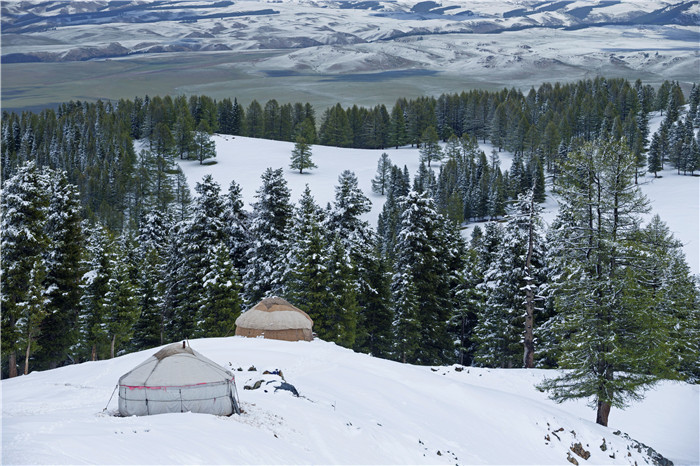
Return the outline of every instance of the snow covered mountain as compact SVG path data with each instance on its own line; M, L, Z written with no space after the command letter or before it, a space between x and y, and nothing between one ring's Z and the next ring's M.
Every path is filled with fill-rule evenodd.
M179 0L148 1L32 2L3 2L2 7L2 63L76 61L157 53L280 51L273 58L253 59L250 64L262 73L355 73L419 69L439 72L499 75L506 72L511 75L584 69L589 73L606 74L634 71L666 77L696 75L700 56L698 48L699 1L676 2L659 0L621 1L565 0L561 1L441 1L389 0L355 1L324 0L187 2Z
M646 445L677 464L698 464L698 386L666 381L626 411L612 410L609 429L593 423L594 412L582 402L556 405L533 385L554 372L539 370L501 370L460 367L419 367L373 358L318 340L311 342L289 342L233 337L191 341L192 347L214 361L234 371L244 414L227 417L187 413L137 417L116 417L117 401L109 397L120 376L153 354L156 349L130 354L111 360L79 364L2 381L2 463L7 464L488 464L570 464L648 464L658 464L659 458ZM262 371L280 369L286 381L296 387L301 397L273 388L277 376L263 375ZM262 387L252 391L243 388L263 379Z

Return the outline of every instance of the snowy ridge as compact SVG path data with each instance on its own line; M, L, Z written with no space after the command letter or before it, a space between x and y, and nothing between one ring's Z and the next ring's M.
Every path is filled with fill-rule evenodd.
M115 417L116 400L112 399L106 414L102 412L119 377L151 355L157 348L104 361L79 364L2 381L3 401L3 463L16 464L411 464L566 464L569 456L581 464L651 464L646 449L614 432L621 430L679 464L698 464L698 387L682 383L662 382L645 400L624 411L612 410L609 429L591 422L595 413L581 402L556 405L532 386L552 371L410 366L370 357L321 341L289 342L231 337L191 341L192 347L214 361L234 370L244 415L223 417L187 413L125 418ZM284 378L300 392L298 398L287 391L275 391L266 382L277 376L262 375L263 370L282 369ZM242 388L258 380L265 381L257 391Z

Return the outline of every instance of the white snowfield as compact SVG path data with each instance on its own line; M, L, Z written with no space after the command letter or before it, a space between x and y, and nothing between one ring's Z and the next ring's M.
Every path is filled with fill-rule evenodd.
M178 413L139 417L116 417L117 398L105 408L119 377L152 355L158 348L97 362L89 362L2 381L2 464L466 464L566 464L569 455L580 464L647 464L646 449L633 447L636 443L614 434L618 430L651 447L677 464L698 464L698 402L700 386L665 381L626 411L612 409L609 428L594 424L595 413L581 401L557 405L532 386L555 371L489 369L411 366L370 357L318 340L311 342L288 342L232 337L191 341L192 348L221 365L234 370L243 414L224 417L202 414ZM243 390L243 386L259 380L270 381L279 379L262 371L280 369L286 381L297 388L300 398L264 382L258 390ZM569 449L580 442L579 455Z
M374 150L340 148L324 146L312 146L312 160L319 168L300 174L289 167L294 143L225 135L214 135L217 153L213 165L201 165L195 161L179 161L192 189L208 173L220 184L224 193L234 179L241 186L243 199L248 210L255 199L255 193L262 184L261 177L266 168L283 168L291 193L291 201L297 203L307 183L319 206L323 207L334 199L338 176L345 170L351 170L356 174L359 186L372 201L372 209L364 218L375 228L386 197L371 192L371 181L376 174L378 160L382 152L386 152L393 163L400 167L407 166L412 177L416 174L419 164L419 153L417 148L403 147L398 149ZM640 178L641 189L649 197L651 210L649 217L657 212L678 239L683 242L687 260L693 274L700 274L700 177L677 175L674 169L666 169L657 180L651 174ZM544 221L551 221L556 214L558 206L555 198L550 193L545 203ZM509 169L512 159L510 153L500 152L501 170ZM651 119L650 128L653 133L658 127L661 118L656 116ZM492 144L479 144L489 158L493 148ZM438 174L440 163L435 162L430 165Z

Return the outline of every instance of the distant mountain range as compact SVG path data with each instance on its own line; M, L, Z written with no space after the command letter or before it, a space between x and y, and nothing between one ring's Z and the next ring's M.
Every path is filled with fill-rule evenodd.
M697 1L673 2L659 1L580 0L548 1L424 1L390 0L346 1L332 0L187 2L177 0L125 1L82 1L2 2L2 63L77 61L128 56L132 54L196 51L295 49L325 46L347 46L397 41L428 36L463 34L498 34L537 28L555 29L563 32L604 26L643 27L669 27L673 34L680 34L697 47L699 38L700 8ZM15 35L21 35L26 41L16 40Z

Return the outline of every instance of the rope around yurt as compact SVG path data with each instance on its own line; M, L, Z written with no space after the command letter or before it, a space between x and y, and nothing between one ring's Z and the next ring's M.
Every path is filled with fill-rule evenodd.
M118 388L118 386L120 385L116 384L114 389L107 404L103 410L102 412L105 413L112 399L114 394Z

